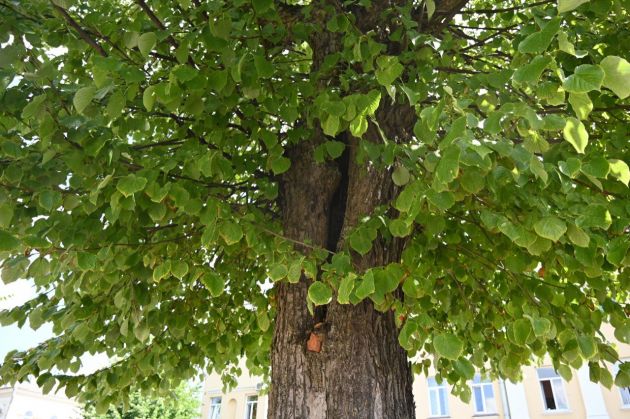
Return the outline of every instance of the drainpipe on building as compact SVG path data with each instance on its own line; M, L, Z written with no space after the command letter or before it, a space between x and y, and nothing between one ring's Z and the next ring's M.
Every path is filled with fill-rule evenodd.
M507 419L511 419L511 413L509 401L507 394L505 382L503 379L499 379L500 394L503 407L504 407L504 418Z

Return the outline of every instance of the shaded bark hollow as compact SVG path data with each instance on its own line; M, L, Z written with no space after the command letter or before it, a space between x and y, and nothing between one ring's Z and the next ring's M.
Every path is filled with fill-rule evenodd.
M276 288L277 313L272 350L272 383L269 414L269 419L409 419L414 417L411 370L405 351L399 346L393 312L379 313L368 299L356 306L339 304L334 301L323 309L319 307L314 316L308 312L306 302L309 280L303 278L298 284L281 283ZM312 140L301 144L289 152L293 165L282 179L283 219L285 233L289 238L334 250L340 247L345 234L353 228L361 217L371 213L374 208L390 199L394 190L389 173L355 163L356 140L348 140L347 154L333 163L317 164L313 158L313 149L324 140L322 133L317 131ZM359 271L369 267L385 264L400 257L400 246L377 241L369 254L353 261ZM321 351L307 350L317 347L315 339L321 339Z

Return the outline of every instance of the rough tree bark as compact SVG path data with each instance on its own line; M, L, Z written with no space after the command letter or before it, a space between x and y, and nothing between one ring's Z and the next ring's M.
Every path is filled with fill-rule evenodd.
M392 312L382 313L376 311L369 300L356 305L340 305L334 301L326 307L316 309L314 317L308 312L305 301L309 282L303 277L300 283L294 285L282 283L277 290L277 314L272 353L272 386L269 415L272 419L307 418L312 419L345 418L375 419L380 418L405 419L414 418L411 368L405 352L398 344L398 333ZM292 167L282 181L284 225L286 236L301 242L308 241L315 245L334 250L340 247L345 233L351 230L362 216L371 213L375 207L389 200L395 191L389 172L356 163L357 139L347 139L349 152L334 162L324 165L314 162L312 150L324 139L319 131L312 140L302 144L291 151ZM359 271L373 266L384 265L399 258L402 247L398 242L387 243L377 240L371 252L363 257L356 257L353 262ZM316 332L323 342L320 352L308 351L307 342L311 334ZM372 126L365 137L377 140L379 134Z

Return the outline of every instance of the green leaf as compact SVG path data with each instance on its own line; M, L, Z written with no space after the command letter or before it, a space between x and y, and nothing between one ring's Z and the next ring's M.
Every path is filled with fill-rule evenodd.
M339 286L337 299L340 304L348 304L350 300L350 296L354 288L355 284L356 274L350 273L342 278Z
M542 337L547 335L551 329L551 322L547 319L538 317L531 320L534 333L536 337Z
M577 340L580 351L585 359L590 359L594 357L597 353L598 349L597 344L594 338L590 336L580 336Z
M464 345L461 339L451 333L441 333L434 336L433 341L433 345L435 350L438 355L442 357L447 359L454 360L458 359L461 355L463 351Z
M413 348L413 339L412 339L414 332L416 332L418 326L416 322L412 320L407 320L402 327L399 334L398 339L400 346L410 352Z
M378 67L375 73L376 78L379 84L386 87L391 85L403 72L404 68L396 56L379 56L376 61Z
M435 180L433 188L438 192L448 190L448 184L458 176L459 170L460 148L457 146L451 146L442 151L442 156L437 165L435 175Z
M290 159L283 156L279 156L271 157L270 155L269 166L276 176L289 170L291 163Z
M599 91L603 82L605 74L603 69L598 65L583 64L575 68L573 74L565 79L563 83L563 87L567 92L574 93L586 93L594 90Z
M542 237L554 241L554 242L559 240L559 238L563 236L567 230L566 223L557 217L553 216L549 216L540 220L534 224L534 229L537 234Z
M563 135L565 140L569 142L575 149L579 154L584 154L585 149L588 144L589 136L583 123L578 120L574 118L567 118L566 124L563 130Z
M142 100L143 100L143 104L147 111L152 111L156 99L155 92L155 86L149 86L144 90Z
M301 277L302 273L302 265L303 259L301 258L291 263L288 270L287 275L287 279L289 283L298 283Z
M455 199L453 194L449 191L437 192L432 189L427 191L427 198L429 202L444 212L455 204Z
M220 226L219 233L224 240L228 246L238 243L243 237L243 232L242 228L239 224L229 221L224 223Z
M162 279L167 278L171 271L171 262L170 260L166 260L166 261L158 265L154 268L152 277L155 282L159 282Z
M342 155L345 148L345 144L343 142L337 141L327 141L325 144L326 150L330 156L331 158L336 159L340 157Z
M367 228L359 228L351 233L349 237L349 243L352 249L359 253L359 254L364 255L368 253L372 247L373 237L371 237Z
M408 236L411 232L412 226L400 219L395 219L390 222L388 227L390 232L394 237L398 237L400 238Z
M340 121L338 117L331 115L330 114L322 124L323 133L329 136L334 137L337 133L339 129L340 125Z
M576 55L576 51L574 45L569 41L567 33L563 31L560 31L557 36L559 47L560 50L574 56Z
M38 201L41 207L45 209L50 212L55 209L61 205L61 196L59 192L48 190L44 190L39 194Z
M570 93L568 100L573 109L577 116L581 120L585 120L593 109L593 104L588 94L586 93Z
M308 296L310 300L316 305L324 305L329 303L332 299L332 289L326 284L320 281L316 281L309 287L308 292Z
M125 97L121 93L117 91L109 99L108 104L106 108L106 112L109 117L113 119L118 117L121 115L126 103Z
M254 56L254 64L259 77L262 78L268 78L272 76L274 71L274 65L270 62L262 55L258 54Z
M133 331L136 338L141 342L145 342L148 338L150 334L150 331L148 326L147 321L141 321L134 329Z
M182 260L179 260L171 264L171 273L176 277L180 279L183 279L187 274L189 270L189 266L186 262Z
M366 274L362 280L358 283L355 289L355 294L358 299L362 300L369 296L373 294L375 290L374 276L370 274Z
M215 272L211 271L206 273L201 277L201 281L208 290L213 297L217 297L221 295L224 291L225 287L225 282L222 276Z
M11 234L3 230L0 230L0 251L12 251L18 248L20 244L19 240Z
M602 179L606 178L610 170L610 166L608 161L604 158L599 156L600 157L594 157L584 164L582 165L581 169L582 173L593 177Z
M148 32L139 36L137 40L137 45L140 52L145 58L149 56L150 52L154 49L157 41L157 35L153 32Z
M527 319L517 319L513 324L514 342L519 345L524 346L527 342L533 330L531 322Z
M603 86L609 89L621 99L626 99L630 94L630 63L623 58L616 56L607 56L601 61L600 65L604 72Z
M630 387L630 372L626 370L620 369L617 374L614 382L617 387L621 388L625 388Z
M469 380L471 380L474 378L476 370L473 364L468 360L461 357L455 361L453 365L455 370L463 377Z
M410 179L410 175L409 171L406 167L402 166L396 166L392 174L392 179L395 185L399 186L403 186L407 184L408 183Z
M331 101L325 103L322 107L323 110L330 115L340 118L346 114L346 106L343 101Z
M591 0L558 0L558 13L565 13L569 11L573 10L581 5L590 1Z
M538 54L546 51L560 28L561 20L560 18L553 18L543 27L541 31L533 33L528 36L518 44L518 52L525 53Z
M615 327L615 330L614 335L615 337L618 341L623 343L630 344L630 323L627 319L626 322L620 325Z
M533 83L537 82L540 78L543 72L552 61L551 57L545 56L536 56L529 63L522 66L517 69L514 73L512 77L514 81L521 84L524 83Z
M214 91L218 92L222 92L227 84L228 76L228 72L225 70L213 70L208 72L207 80L208 82L208 88Z
M606 206L601 205L589 205L583 210L581 215L577 219L577 226L584 228L600 228L606 230L609 228L612 223L612 217Z
M621 160L615 159L608 160L610 172L610 174L614 176L618 180L628 186L630 181L630 169L627 163Z
M281 264L279 263L272 266L269 270L268 274L270 279L274 282L280 281L281 280L285 278L288 274L288 270L286 266L287 265Z
M84 87L78 90L75 94L73 98L73 104L75 108L78 113L82 113L85 109L91 102L96 92L96 88L92 86Z
M479 192L483 189L485 185L484 174L479 170L475 168L468 168L463 170L460 178L460 182L463 189L472 194L475 194Z
M350 131L352 135L358 138L361 138L363 134L367 131L368 127L368 123L366 117L359 115L353 119L350 124Z
M254 9L256 13L262 13L266 11L270 8L271 8L273 4L273 0L252 0L252 4Z
M92 270L96 267L97 259L96 255L90 253L82 252L77 253L77 264L80 269L85 271Z
M143 190L147 183L147 179L143 177L138 176L134 174L129 174L119 180L116 186L117 190L126 197L128 197L138 192Z
M270 325L270 320L268 315L266 311L261 311L263 312L258 312L256 318L258 327L264 332L265 332L269 329Z
M13 206L8 204L9 203L5 203L0 205L0 228L6 228L10 226L13 218L14 212Z
M607 251L606 258L610 263L616 266L620 266L627 255L630 243L626 237L616 237L609 242L607 247Z
M572 224L568 225L567 235L570 241L577 246L585 248L588 247L590 241L590 237L580 228Z

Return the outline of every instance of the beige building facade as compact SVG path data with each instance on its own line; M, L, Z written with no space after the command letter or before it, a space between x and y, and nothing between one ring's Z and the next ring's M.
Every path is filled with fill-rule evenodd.
M0 419L77 419L81 418L81 407L74 401L61 394L56 394L50 393L45 396L35 384L24 383L11 387L0 387Z
M506 381L487 381L478 376L470 382L473 397L468 404L450 394L449 385L439 383L432 377L416 376L413 387L417 419L443 418L462 419L478 418L503 419L630 419L630 388L614 387L609 389L590 381L588 367L584 366L573 373L573 378L567 382L556 373L549 362L542 361L540 365L527 367L523 372L523 382L513 383ZM246 373L240 378L237 388L223 394L220 376L215 373L205 378L202 407L202 419L265 419L267 415L267 397L260 392L263 381ZM630 361L630 345L618 344L617 348L621 359ZM612 337L612 328L605 328L602 332ZM616 372L616 365L610 365L611 372Z

